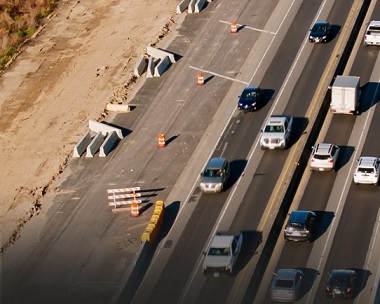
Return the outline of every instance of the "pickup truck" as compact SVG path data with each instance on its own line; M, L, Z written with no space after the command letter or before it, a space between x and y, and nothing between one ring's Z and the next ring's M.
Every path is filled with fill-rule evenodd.
M232 275L233 271L233 267L236 261L241 249L243 240L243 236L241 232L237 235L226 233L216 233L213 237L205 253L204 252L205 256L202 268L203 273L206 273L207 271L220 272L226 272Z
M378 21L372 20L368 25L366 32L364 36L364 46L373 45L380 45L380 21Z

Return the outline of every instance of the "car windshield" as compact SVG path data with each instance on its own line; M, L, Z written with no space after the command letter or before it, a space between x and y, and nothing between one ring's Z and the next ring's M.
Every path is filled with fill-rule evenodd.
M293 280L288 280L278 279L277 281L276 279L275 286L279 288L284 288L289 289L293 287Z
M249 91L247 92L243 92L242 98L243 97L245 99L254 99L256 97L257 93L256 91Z
M368 174L373 173L375 172L374 168L367 168L359 167L358 170L358 172Z
M215 248L211 247L209 250L208 255L217 256L229 256L230 254L230 248Z
M282 125L268 125L266 126L264 131L268 133L283 133L284 131L284 129Z
M291 227L295 229L301 230L299 229L304 229L304 224L300 223L291 223L290 226Z
M327 28L327 26L325 25L315 25L313 29L314 32L326 32Z
M221 171L217 169L207 169L204 171L204 175L205 177L209 177L220 176L221 175Z

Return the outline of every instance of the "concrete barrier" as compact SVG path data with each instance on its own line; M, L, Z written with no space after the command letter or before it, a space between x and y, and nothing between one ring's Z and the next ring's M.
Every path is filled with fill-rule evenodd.
M170 67L171 63L171 62L168 56L167 56L163 58L162 58L158 64L156 66L154 70L154 77L159 77Z
M154 71L154 59L151 55L148 60L147 72L146 77L149 78L153 77Z
M123 137L121 129L107 125L103 123L101 123L91 120L89 120L89 126L90 130L97 133L100 132L104 135L102 136L106 136L113 131L115 131L117 135L118 135L120 139L123 139Z
M177 5L176 9L176 13L179 14L185 11L188 7L190 0L183 0Z
M114 104L108 103L106 106L106 110L114 112L118 112L125 113L130 112L130 105L128 104Z
M206 0L198 0L195 5L195 13L199 13L203 8L205 6Z
M193 13L195 9L195 4L196 0L190 0L188 7L188 13Z
M116 133L114 131L108 134L108 135L101 146L100 145L99 153L99 157L103 157L107 156L116 145L119 140L119 138Z
M86 151L87 147L91 141L91 138L90 131L87 131L85 134L78 142L75 146L73 152L73 156L74 158L78 158Z
M104 137L101 132L98 132L87 147L87 150L86 157L93 157L99 149L103 142Z
M147 65L147 59L143 56L141 56L140 60L135 64L134 71L134 75L139 77L140 76L146 71Z
M174 54L171 53L163 50L148 46L147 49L147 54L155 58L159 58L161 59L167 56L168 56L171 62L173 63L177 62L175 60Z

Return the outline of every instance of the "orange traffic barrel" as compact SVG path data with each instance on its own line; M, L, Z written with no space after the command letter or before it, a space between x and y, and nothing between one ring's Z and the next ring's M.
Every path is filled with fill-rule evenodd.
M237 22L231 22L230 32L233 33L237 33L238 29L237 24Z
M197 80L198 78L197 83L199 85L203 85L204 83L204 75L200 73L197 75Z
M139 216L139 205L138 203L134 201L134 202L131 203L131 215L135 217Z
M158 135L158 147L165 147L166 144L165 139L165 135L161 133Z

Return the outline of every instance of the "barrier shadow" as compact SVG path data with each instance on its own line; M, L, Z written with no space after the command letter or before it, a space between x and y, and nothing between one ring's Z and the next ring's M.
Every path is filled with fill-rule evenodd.
M164 207L164 216L163 220L162 225L158 234L156 242L158 243L165 238L168 234L174 223L176 218L177 218L180 208L180 201L174 201L169 205ZM166 245L165 243L164 246Z
M359 113L363 113L367 111L373 106L379 102L379 97L380 93L378 89L379 85L379 83L375 82L369 82L362 86L361 89L361 95L359 101Z
M145 189L137 191L140 193L144 193L151 192L156 193L162 191L163 191L167 188L153 188L151 189Z
M340 148L338 159L337 161L335 170L337 171L344 167L349 161L354 153L355 149L355 147L351 146L339 146Z
M204 84L205 84L212 80L212 79L216 76L212 75L208 77L204 80Z
M234 160L230 162L230 175L225 187L224 191L225 191L231 187L233 186L243 173L245 169L247 164L247 160L243 159L239 160Z
M109 126L120 129L122 133L123 137L125 137L132 133L133 131L131 130L109 122L103 121L102 123Z
M335 217L335 213L330 211L313 211L316 215L316 231L314 236L313 237L313 242L314 242L325 233L331 224L334 217Z
M139 210L140 215L144 213L146 211L153 206L153 203L151 202L146 202L148 203L144 203L144 204Z
M243 25L239 25L237 28L237 32L239 32L247 26L246 24L241 24Z
M289 142L288 147L288 149L292 146L299 140L302 135L306 135L308 136L305 131L307 126L309 122L307 118L305 117L293 117L293 121L292 132Z
M164 144L168 145L180 136L180 134L172 136L164 142L166 143Z

